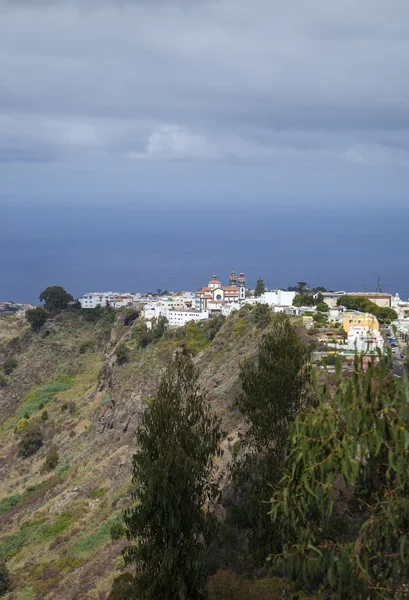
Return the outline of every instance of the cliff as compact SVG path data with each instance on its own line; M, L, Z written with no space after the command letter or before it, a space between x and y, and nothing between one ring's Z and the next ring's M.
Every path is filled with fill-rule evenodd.
M136 445L134 430L148 397L155 393L162 373L177 348L183 346L193 354L201 373L200 380L212 406L221 419L225 436L219 474L221 487L227 479L227 465L243 424L234 406L234 400L239 388L239 362L254 353L265 322L249 309L243 308L227 320L199 325L190 325L150 343L143 340L143 327L136 316L121 312L105 314L91 322L82 311L68 310L46 324L41 333L33 333L23 319L13 318L0 319L0 362L13 360L0 388L0 557L6 558L12 577L12 591L7 598L18 600L57 598L63 600L107 598L113 580L123 569L122 550L127 540L112 541L110 533L112 525L119 519L122 509L130 504L131 457ZM37 453L25 458L21 456L21 443L27 427L41 428L42 444ZM118 348L127 350L124 364L117 364ZM51 451L59 453L56 467L50 461Z

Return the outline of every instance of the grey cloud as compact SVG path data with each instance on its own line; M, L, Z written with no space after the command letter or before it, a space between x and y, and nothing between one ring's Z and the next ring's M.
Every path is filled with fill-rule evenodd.
M0 147L5 155L25 158L36 146L56 161L83 155L110 155L132 157L257 161L285 160L341 163L365 155L370 164L383 155L383 165L404 160L398 146L406 147L409 139L409 51L409 4L396 0L369 0L332 2L293 0L284 3L277 0L202 0L195 2L81 1L54 2L27 0L0 3ZM1 115L8 124L5 131L1 129Z

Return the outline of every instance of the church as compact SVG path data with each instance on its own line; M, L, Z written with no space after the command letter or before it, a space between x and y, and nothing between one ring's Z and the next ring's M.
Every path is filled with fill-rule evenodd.
M195 302L196 310L220 311L225 304L233 302L239 303L245 299L246 295L246 280L242 272L238 278L233 270L229 278L229 286L223 286L214 274L212 280L208 282L208 285L199 289L195 295Z

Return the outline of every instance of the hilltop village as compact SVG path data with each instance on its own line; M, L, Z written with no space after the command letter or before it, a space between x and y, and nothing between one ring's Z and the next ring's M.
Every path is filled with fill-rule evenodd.
M333 354L352 355L357 351L369 355L379 352L386 352L388 346L398 358L402 358L409 339L409 301L403 301L399 296L384 292L328 291L323 288L309 288L305 282L300 282L293 288L268 290L261 278L254 289L249 289L244 273L232 271L223 283L215 273L208 282L196 291L169 292L158 289L156 293L118 292L88 292L77 300L82 310L92 310L97 308L134 309L146 324L147 329L151 330L160 321L168 328L182 327L191 322L200 322L218 316L228 317L243 306L266 305L275 313L282 313L301 318L305 326L318 340L324 356ZM28 309L33 309L33 304L18 304L11 302L0 302L0 315L11 314L23 317Z
M225 284L214 274L208 283L195 292L161 292L146 295L135 293L94 292L85 294L79 301L83 309L91 309L99 306L110 306L116 309L135 306L139 308L148 328L152 328L159 319L165 320L168 327L181 327L190 322L202 321L218 315L227 317L244 305L267 305L275 312L301 317L306 327L314 333L330 353L350 355L356 351L369 354L386 351L385 341L389 343L393 354L400 354L399 342L403 345L409 341L409 301L402 301L399 296L381 292L363 292L327 291L322 288L310 289L301 281L296 288L268 290L260 279L255 289L249 289L243 272L232 271Z

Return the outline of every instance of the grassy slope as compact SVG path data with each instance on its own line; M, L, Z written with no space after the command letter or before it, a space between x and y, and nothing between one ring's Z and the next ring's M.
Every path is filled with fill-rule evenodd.
M121 554L125 541L110 541L110 526L129 502L131 457L134 446L133 432L147 395L154 393L163 370L181 340L161 341L143 350L137 348L137 338L120 323L86 323L77 315L65 313L42 334L32 334L24 324L7 323L7 327L0 327L0 360L11 354L18 359L18 368L8 377L8 386L0 390L0 556L6 557L12 575L13 591L8 597L18 600L53 598L67 600L76 598L105 599L113 579L123 566ZM189 331L185 343L195 355L202 374L201 381L214 408L221 417L226 434L224 462L227 461L241 424L233 405L234 397L238 389L238 369L240 361L254 351L260 332L244 311L227 321L211 343L197 330ZM24 460L18 457L19 436L13 431L20 418L27 412L32 420L40 417L45 406L49 417L43 427L45 440L43 446L34 456ZM123 336L131 352L131 361L120 367L115 364L114 346ZM42 469L47 452L55 448L59 454L59 464L53 472L46 473ZM83 354L79 352L80 344L89 340L95 341L95 350Z

